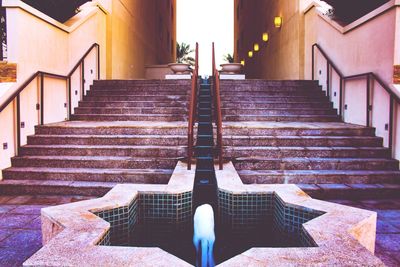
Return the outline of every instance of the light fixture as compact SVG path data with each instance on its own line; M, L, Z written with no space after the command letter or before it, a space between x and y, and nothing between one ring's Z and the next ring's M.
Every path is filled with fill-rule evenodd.
M281 28L283 20L282 17L278 16L274 18L274 24L276 28Z
M253 51L249 51L248 53L248 57L251 58L253 57Z
M254 45L254 50L255 52L259 51L260 47L259 49L259 45L260 44L256 43Z
M241 60L241 65L244 66L245 64L245 60L243 60L245 59Z
M269 40L269 36L268 33L263 33L262 38L263 41L266 42Z

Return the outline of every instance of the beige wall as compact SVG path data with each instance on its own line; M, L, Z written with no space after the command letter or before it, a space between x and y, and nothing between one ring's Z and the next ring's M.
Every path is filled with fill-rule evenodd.
M343 27L321 15L314 6L305 13L305 43L304 47L305 63L305 78L311 79L311 47L313 43L317 43L323 48L345 76L369 72L375 72L386 84L391 85L393 80L393 66L396 61L396 51L395 44L399 42L396 27L400 8L390 3L350 25ZM366 125L366 79L355 79L344 82L344 95L343 102L346 107L344 111L344 122ZM389 123L389 112L390 106L389 95L378 83L374 82L371 85L371 98L372 110L370 114L371 126L376 128L376 134L384 138L384 145L389 146L389 133L385 126ZM316 63L315 76L320 82L324 90L326 90L327 62L320 53L316 53L315 65ZM339 108L339 100L340 82L339 77L334 71L330 78L330 88L337 96L332 98L335 107ZM394 155L398 160L400 157L400 144L399 133L400 125L395 118L394 123Z
M176 20L175 15L176 5L175 0L102 0L85 4L80 12L64 24L60 23L27 5L20 1L3 0L3 6L7 7L8 40L8 61L18 64L17 73L17 82L6 89L0 97L0 106L10 96L33 74L38 70L58 74L67 75L91 45L97 42L100 46L101 78L119 79L144 78L146 65L169 63L175 58L176 33L175 28ZM68 118L67 102L68 96L66 80L44 77L44 123L62 121ZM27 136L33 134L35 125L40 123L40 112L36 110L36 104L40 103L40 81L36 79L20 94L21 104L21 121L26 125L21 131L21 145L26 144ZM0 144L7 143L9 149L0 148L0 170L10 166L10 157L15 156L16 146L16 106L14 101L7 106L0 114L0 125L5 126L0 133ZM85 78L84 91L90 90L90 86L97 77L97 51L93 50L86 58L84 62L84 72ZM72 100L72 108L76 107L82 96L82 70L80 65L71 78Z
M107 74L107 78L145 78L145 65L167 64L174 61L175 55L176 31L176 0L114 0L109 6L111 15L107 20L107 44L108 48L107 53L107 59L108 65Z
M299 1L287 0L256 0L252 1L240 0L235 0L235 50L238 62L244 58L246 62L245 69L246 77L253 78L280 79L297 79L303 77L303 48L301 44L301 34L303 30L302 16L299 11ZM260 51L254 53L254 58L249 58L247 54L249 50L253 50L253 46L255 42L260 43ZM283 25L280 29L276 28L273 23L275 16L279 16L283 17ZM262 41L262 33L266 31L269 35L269 41L266 43ZM237 20L238 16L239 11L239 20Z
M389 86L393 81L393 66L400 63L400 9L398 1L391 1L356 21L344 27L339 25L322 14L320 7L321 2L309 0L259 0L249 1L243 0L235 0L235 50L238 62L242 59L246 60L245 72L248 78L279 79L311 79L311 46L316 42L323 48L345 76L369 72L377 73ZM366 82L362 78L345 82L344 103L347 108L344 112L344 121L362 125L366 125ZM387 92L376 83L372 83L371 92L372 109L371 116L371 125L376 128L377 135L383 137L385 146L387 146L389 133L384 127L389 121L389 97ZM317 78L325 91L327 87L327 62L317 51L315 62L315 78ZM339 108L339 96L340 80L338 75L333 72L329 76L332 99L335 108ZM394 148L395 158L400 159L400 124L395 119ZM247 52L252 49L255 42L262 44L259 52L254 54L253 59L248 59ZM278 15L283 17L283 24L281 29L274 28L273 18ZM269 32L269 40L267 44L261 42L262 32ZM394 91L400 95L400 89L393 87ZM400 108L397 104L395 113L398 114Z

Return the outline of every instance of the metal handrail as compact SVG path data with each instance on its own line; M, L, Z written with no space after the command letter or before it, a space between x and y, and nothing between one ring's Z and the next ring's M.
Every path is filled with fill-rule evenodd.
M198 52L199 48L198 43L196 43L195 58L195 68L192 73L191 93L189 110L188 129L188 142L187 169L191 171L191 166L193 154L194 140L194 127L196 115L197 99L197 94L198 68Z
M220 80L219 73L216 67L215 58L215 46L213 41L212 46L212 65L213 63L212 70L214 82L213 84L214 90L214 96L216 120L217 132L217 147L218 159L219 169L223 171L223 156L222 135L222 114L221 107L220 86Z
M314 80L315 70L315 49L316 47L323 56L327 62L327 92L328 98L330 95L330 80L329 78L331 73L330 70L331 68L336 72L340 79L339 102L339 114L343 120L343 95L345 81L353 79L366 78L366 126L369 127L371 126L371 116L370 112L372 111L371 98L370 94L371 86L371 80L375 81L388 93L390 98L389 121L388 129L389 133L389 148L392 154L393 152L393 140L394 130L393 126L394 112L394 101L400 104L400 98L376 73L372 72L362 73L353 75L345 76L334 63L321 46L316 43L312 45L312 80Z
M66 80L68 83L68 117L72 116L71 115L71 78L80 65L82 68L82 92L84 92L84 85L85 81L84 72L84 62L89 53L96 47L97 53L97 78L100 79L100 47L98 43L94 43L85 53L75 65L72 69L67 75L63 75L46 72L42 71L38 71L32 75L9 97L7 99L0 107L0 112L2 112L8 105L14 101L16 101L16 105L17 109L16 111L17 125L17 155L19 152L21 145L20 106L20 95L29 84L34 80L40 76L40 104L37 105L37 109L40 109L40 125L44 125L44 77L49 77L53 78Z

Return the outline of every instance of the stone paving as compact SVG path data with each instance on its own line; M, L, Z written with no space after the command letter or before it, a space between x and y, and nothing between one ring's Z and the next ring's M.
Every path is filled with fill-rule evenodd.
M395 267L400 266L400 197L395 199L367 200L358 201L344 200L329 200L332 202L361 208L375 211L378 213L377 232L375 255L379 257L386 265Z
M40 209L47 206L56 205L88 199L90 197L70 196L0 196L0 266L4 267L13 266L21 266L24 261L41 248L41 238ZM332 200L337 203L377 211L378 215L376 250L376 255L381 258L386 265L391 266L400 266L400 198L395 199L373 200L354 201L344 200Z
M86 199L89 197L71 196L0 196L0 266L4 267L13 266L21 266L23 262L41 248L41 232L40 209L52 205L58 205Z

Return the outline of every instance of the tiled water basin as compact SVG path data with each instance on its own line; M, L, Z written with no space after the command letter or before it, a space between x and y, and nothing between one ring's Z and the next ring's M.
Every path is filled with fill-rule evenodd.
M240 254L253 247L312 247L317 245L302 227L302 224L323 214L323 212L307 209L297 206L286 205L276 193L254 193L234 194L221 190L219 190L219 210L217 218L216 237L216 243L214 249L215 259L217 264ZM110 223L110 229L98 243L98 245L111 246L159 247L168 252L191 264L195 264L195 252L192 242L193 229L192 218L192 191L179 194L154 193L139 193L138 197L126 206L95 212L95 214Z
M221 223L217 228L216 257L221 266L237 266L245 264L253 266L278 265L286 265L307 266L311 265L383 266L380 260L373 255L376 223L376 213L312 199L294 185L243 185L233 166L230 162L224 166L224 171L216 171L219 188L219 211L217 219ZM58 266L189 266L193 259L179 252L181 238L186 237L184 246L190 251L192 222L191 192L193 185L194 171L187 171L185 164L179 163L168 185L118 185L102 198L43 209L42 214L42 223L44 247L24 263L25 266L51 265ZM162 243L169 239L176 242ZM242 245L239 250L235 242Z

